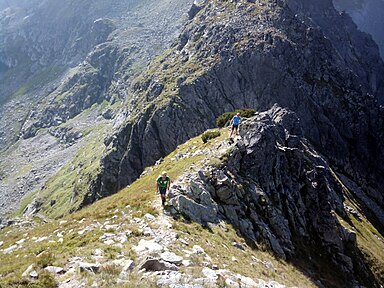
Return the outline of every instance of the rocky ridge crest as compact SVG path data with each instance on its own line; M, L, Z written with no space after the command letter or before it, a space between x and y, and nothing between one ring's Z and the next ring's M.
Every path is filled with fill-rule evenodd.
M13 221L9 227L1 231L0 251L7 263L23 263L16 273L6 265L0 268L7 282L23 273L18 280L33 283L46 273L64 288L90 285L123 287L127 285L170 287L213 287L224 284L230 287L377 287L382 283L382 254L384 243L380 233L369 223L369 219L341 178L332 169L323 156L319 154L305 137L300 121L295 113L275 105L270 110L256 114L253 118L243 122L239 136L231 139L226 128L219 130L220 136L204 144L199 136L178 147L173 153L147 169L131 186L116 194L93 204L64 218L39 224L31 220ZM169 205L161 209L159 196L154 193L153 184L159 173L166 169L174 180L169 195ZM17 259L19 254L27 255L22 259ZM265 252L270 250L275 256Z
M348 281L348 287L359 287L359 281L364 286L379 287L380 280L373 275L366 259L360 257L361 253L357 244L356 232L342 224L339 218L349 221L351 192L335 173L325 159L316 151L305 137L299 120L295 114L285 109L275 106L271 110L258 114L255 118L248 120L242 124L240 135L234 142L227 140L216 147L216 151L204 152L219 160L219 164L202 166L199 170L180 176L170 192L170 202L174 209L188 219L208 226L223 221L229 221L254 247L264 243L279 257L286 259L296 259L304 256L313 259L306 263L308 271L319 265L319 253L325 257L328 264L336 269L333 276L340 281L339 285L344 281ZM327 288L338 284L323 283ZM326 269L319 268L322 274Z

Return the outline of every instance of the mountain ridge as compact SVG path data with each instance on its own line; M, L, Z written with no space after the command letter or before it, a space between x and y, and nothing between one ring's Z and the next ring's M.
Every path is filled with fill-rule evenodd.
M81 251L81 246L100 242L122 252L140 257L148 243L134 225L132 244L113 246L127 235L120 234L118 225L125 225L113 209L122 209L131 215L126 219L142 224L143 210L158 215L160 206L154 205L153 180L162 169L169 170L172 176L180 176L171 191L169 214L176 218L177 231L197 230L194 238L204 237L216 243L222 221L231 226L229 239L237 233L245 238L235 242L244 241L248 252L264 249L292 262L315 286L340 287L380 286L383 281L381 256L384 225L383 209L384 161L384 65L377 46L370 36L360 31L347 14L336 11L331 0L321 0L314 4L303 0L223 1L164 1L162 6L149 6L149 0L127 18L140 20L135 27L114 28L117 22L105 18L100 24L107 29L108 39L94 47L81 64L66 71L52 69L53 77L65 72L66 78L48 83L40 95L30 93L31 97L39 98L38 107L17 121L22 131L19 141L0 154L2 212L7 201L16 205L22 194L27 194L19 212L28 218L39 214L41 218L83 217L70 230L62 231L68 238L57 236L57 220L47 224L57 237L51 246L45 242L50 236L36 230L40 238L23 238L14 226L5 228L6 246L2 251L11 263L2 273L14 281L23 271L12 274L17 250L27 252L24 266L37 254L22 245L26 241L41 252L60 246L59 241L69 241L62 249ZM179 154L179 145L215 126L216 117L239 108L252 108L261 112L241 126L241 139L227 139L227 130L205 146L195 139L187 144L193 146ZM204 276L203 284L190 275L197 285L212 285L234 281L257 281L226 274L200 250L203 260L198 262ZM155 252L155 256L139 266L148 270L154 267L177 269ZM97 210L113 222L113 236L109 235L105 225L97 222ZM70 281L79 286L76 260L67 258L63 264L76 274ZM42 85L37 76L38 85L25 85L16 95L22 97ZM24 113L21 103L13 99L7 111ZM236 263L223 252L214 256L217 262L223 255L230 267ZM109 268L112 264L102 258L106 270L120 275L120 269ZM156 235L147 232L148 241L156 246ZM27 272L22 281L33 283ZM32 242L43 238L43 247ZM46 267L38 261L39 274ZM81 255L88 261L93 261L92 255ZM49 274L48 279L56 282L57 277ZM201 268L207 260L210 269ZM123 205L136 206L132 211ZM152 20L163 16L158 24ZM251 261L265 265L266 261ZM165 6L167 13L159 14ZM164 287L173 283L161 282Z
M254 33L256 37L243 52L231 59L232 46L217 42L212 42L196 37L196 42L190 40L190 46L176 46L159 61L155 69L150 69L147 78L135 85L142 96L148 98L150 102L138 123L131 123L121 130L120 136L106 143L112 146L113 153L103 160L105 176L102 169L100 187L102 194L118 190L117 183L122 183L122 187L137 177L143 169L167 153L171 152L175 145L162 136L182 141L214 125L215 117L226 111L239 107L250 107L258 109L266 109L276 102L283 107L289 107L298 114L305 128L307 137L337 166L342 166L350 177L360 179L367 177L363 185L367 186L370 181L375 188L380 181L383 170L380 166L382 155L382 114L379 103L382 96L381 91L383 82L378 73L374 71L372 77L379 77L376 86L372 86L369 79L354 74L350 69L356 66L355 60L343 60L337 50L345 48L333 46L320 30L299 21L288 5L284 7L282 18L276 23L291 21L287 33L295 33L300 30L307 38L303 43L301 35L293 39L280 37L279 32ZM195 35L200 27L207 27L206 22L210 21L209 13L214 14L237 5L238 16L243 16L247 8L254 9L259 5L251 3L208 3L195 17L202 24L189 23L179 40L186 39L185 34ZM207 63L199 65L198 56L206 52L212 43L220 45L217 49L223 56L223 60L209 70ZM197 72L202 74L191 81L183 75L183 71L173 71L167 60L179 59L192 79ZM367 193L382 206L382 197L380 192L367 187ZM383 64L378 55L377 48L373 44L372 49L376 49L375 62L379 71L383 69ZM232 22L246 20L245 25L258 21L254 19L238 18L233 14ZM225 39L230 39L231 32L223 30L220 35ZM274 19L265 14L259 26ZM166 87L152 97L153 87ZM329 1L324 1L325 9L333 9ZM307 63L307 67L296 66L294 62ZM348 145L352 141L358 141L359 147ZM276 1L263 9L278 6ZM303 55L296 45L308 51ZM170 75L181 75L179 79L169 78ZM359 116L356 109L366 110ZM351 22L350 18L344 19L340 16L341 21ZM377 172L377 180L369 180ZM236 99L226 95L240 95ZM372 156L365 154L368 150L373 152ZM167 85L171 86L172 91L167 91ZM222 13L223 20L229 14ZM203 35L205 30L201 30L198 35ZM336 10L329 10L337 16ZM351 26L357 34L356 26ZM280 61L286 58L287 64ZM215 25L222 25L218 20ZM237 37L244 34L238 32ZM279 59L279 55L287 55Z
M189 140L153 167L149 167L134 184L113 195L57 220L46 220L37 214L25 219L14 220L10 226L0 231L0 250L6 264L0 267L0 285L35 284L44 286L42 281L73 287L92 285L122 287L171 287L175 285L195 285L201 287L214 287L218 285L256 287L361 287L365 283L370 286L381 281L383 240L370 223L349 192L329 169L324 159L302 137L300 123L294 113L276 106L269 110L258 114L241 125L240 135L231 140L228 128L218 130L220 136L204 143L201 136ZM167 170L173 181L166 208L160 208L160 199L153 189L155 180L163 170ZM260 160L267 155L262 150L268 150L272 158L276 157L276 163ZM299 191L294 187L296 182L305 183ZM355 249L367 253L365 257L354 253ZM33 270L40 276L34 281ZM312 213L312 209L319 209L322 213ZM354 275L349 274L348 269L354 269ZM371 265L367 271L365 260ZM259 161L249 160L255 156ZM18 258L21 253L27 257ZM275 170L271 176L269 169Z

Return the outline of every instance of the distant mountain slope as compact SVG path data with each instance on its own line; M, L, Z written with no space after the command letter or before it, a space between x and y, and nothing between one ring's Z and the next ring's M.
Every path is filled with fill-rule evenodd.
M302 0L272 1L240 1L196 1L191 10L187 3L163 1L164 6L137 6L141 22L133 29L117 30L110 35L111 40L96 46L82 64L68 72L65 80L39 102L37 111L32 111L22 126L23 144L31 144L42 136L58 138L64 148L80 142L85 145L74 150L68 159L62 159L61 163L33 189L21 188L19 182L2 188L14 195L26 190L36 192L25 201L33 204L26 211L43 211L52 217L59 217L116 192L138 179L144 169L174 150L177 145L216 125L215 118L224 112L240 108L252 108L266 110L277 104L296 113L302 124L304 135L335 171L344 177L350 191L379 231L383 231L383 178L384 170L383 111L379 104L384 102L384 67L376 45L368 35L359 31L351 18L336 11L331 0L324 0L314 3ZM4 180L24 179L19 173L32 177L31 167L25 163L11 168L5 167ZM177 40L164 52L166 45L172 39L181 22L185 24ZM8 161L21 153L16 147L11 154L3 154ZM50 161L45 152L38 151L37 156ZM163 40L161 47L149 46L149 50L141 49ZM184 22L185 12L189 10L189 21ZM130 42L128 35L134 35L137 42ZM179 17L173 18L176 4ZM156 51L164 51L160 56L154 57Z
M354 21L358 26L361 30L371 34L373 38L376 42L380 48L381 54L382 59L384 59L384 33L382 33L384 26L384 20L383 16L384 10L384 0L356 0L352 1L340 0L334 0L335 7L340 11L345 11L350 14Z
M169 44L169 39L175 36L189 8L188 0L165 2L160 1L154 6L151 1L121 0L111 2L101 1L82 1L78 3L71 1L38 1L9 3L2 0L4 9L0 11L0 115L2 120L0 126L0 151L16 141L21 128L30 111L41 112L44 118L48 113L45 109L52 100L45 101L42 108L30 109L58 88L69 76L65 73L71 68L84 71L84 82L98 81L100 85L91 92L83 92L93 94L91 101L100 101L109 88L113 77L116 81L124 76L126 81L131 73L138 72L155 55L165 49ZM93 72L77 66L85 60L100 69L100 74L90 80ZM101 54L111 54L100 61ZM63 90L70 90L70 84L66 84ZM92 57L85 58L93 51ZM58 109L54 104L51 110ZM6 126L14 128L11 132ZM69 118L75 116L70 113ZM58 91L62 94L67 91ZM72 79L72 84L77 81Z
M102 146L105 124L111 131L113 124L117 126L123 116L114 120L117 111L123 101L129 103L132 97L128 90L132 77L140 73L154 56L162 53L178 35L178 30L188 18L187 14L191 4L189 0L155 1L83 1L79 4L72 1L45 1L37 3L12 2L12 7L5 8L0 12L9 16L1 17L0 34L7 37L0 37L0 60L3 70L0 83L3 102L0 106L0 151L14 144L8 149L0 153L0 178L2 182L0 186L0 214L18 204L21 197L44 186L45 182L69 161L82 148L97 139ZM56 152L63 149L63 154ZM66 153L67 157L58 156Z

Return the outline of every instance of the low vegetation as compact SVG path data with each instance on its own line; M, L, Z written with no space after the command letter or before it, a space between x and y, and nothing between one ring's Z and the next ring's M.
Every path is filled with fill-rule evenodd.
M219 137L221 135L220 131L214 130L216 131L208 131L202 134L201 138L203 142L203 143L207 143L209 140Z
M41 190L29 195L22 200L21 208L18 213L20 215L28 204L36 198L42 203L41 212L49 218L59 218L73 211L77 210L89 188L90 183L96 176L99 170L101 156L105 147L103 143L106 126L100 125L92 129L92 131L84 131L85 135L92 133L92 140L87 143L78 151L73 160L64 165L54 176L50 178ZM93 133L95 129L97 132Z
M57 280L48 273L44 272L43 267L50 265L63 267L72 257L83 256L85 261L92 261L92 254L95 249L103 249L105 258L112 260L123 254L136 261L136 254L132 249L139 241L145 237L136 223L130 219L141 218L148 213L156 216L160 215L159 204L160 200L154 188L154 183L161 171L166 170L173 180L190 170L199 167L202 161L207 161L209 156L195 152L215 147L230 136L228 130L221 129L219 136L205 143L200 136L192 139L167 156L161 164L147 168L141 177L130 186L116 194L101 200L77 212L47 223L35 224L18 228L17 226L9 227L0 231L0 239L3 243L0 249L6 249L22 239L26 239L24 244L16 251L6 254L0 251L2 262L0 266L0 287L57 287ZM307 287L317 287L312 281L294 265L273 256L262 245L250 248L229 223L206 227L188 221L181 217L171 220L172 230L189 243L187 247L179 241L172 248L173 252L180 255L184 249L191 249L193 245L200 245L219 268L253 278L275 280L288 286ZM106 265L99 273L91 277L86 273L76 272L76 276L90 286L95 282L101 283L99 287L157 287L151 279L143 279L136 269L128 275L128 282L118 284L113 278L119 273L116 265ZM113 228L103 231L99 228L83 234L78 233L88 227L107 222L121 227L123 225L131 230L128 241L119 247L105 245L100 239L104 232L113 233ZM195 255L190 260L195 264L191 267L182 267L180 271L196 278L201 277L201 270L206 260L202 255ZM378 256L372 258L379 270L382 262L378 262L383 244L370 227L369 239L376 238L374 248ZM20 275L32 264L34 265L41 278L33 281ZM356 229L366 235L366 228L369 223L354 223ZM245 250L237 248L233 243L240 243ZM178 160L178 155L192 155ZM43 237L50 237L44 241L37 241ZM62 243L57 240L62 233ZM365 241L358 233L359 241ZM368 253L370 248L364 244Z

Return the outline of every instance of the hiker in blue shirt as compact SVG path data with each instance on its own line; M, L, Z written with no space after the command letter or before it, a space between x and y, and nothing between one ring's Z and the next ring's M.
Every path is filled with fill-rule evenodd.
M230 123L231 126L232 124L232 128L231 132L230 137L232 137L232 135L236 129L236 135L239 135L238 130L239 132L239 127L241 120L240 113L237 113L232 119Z

